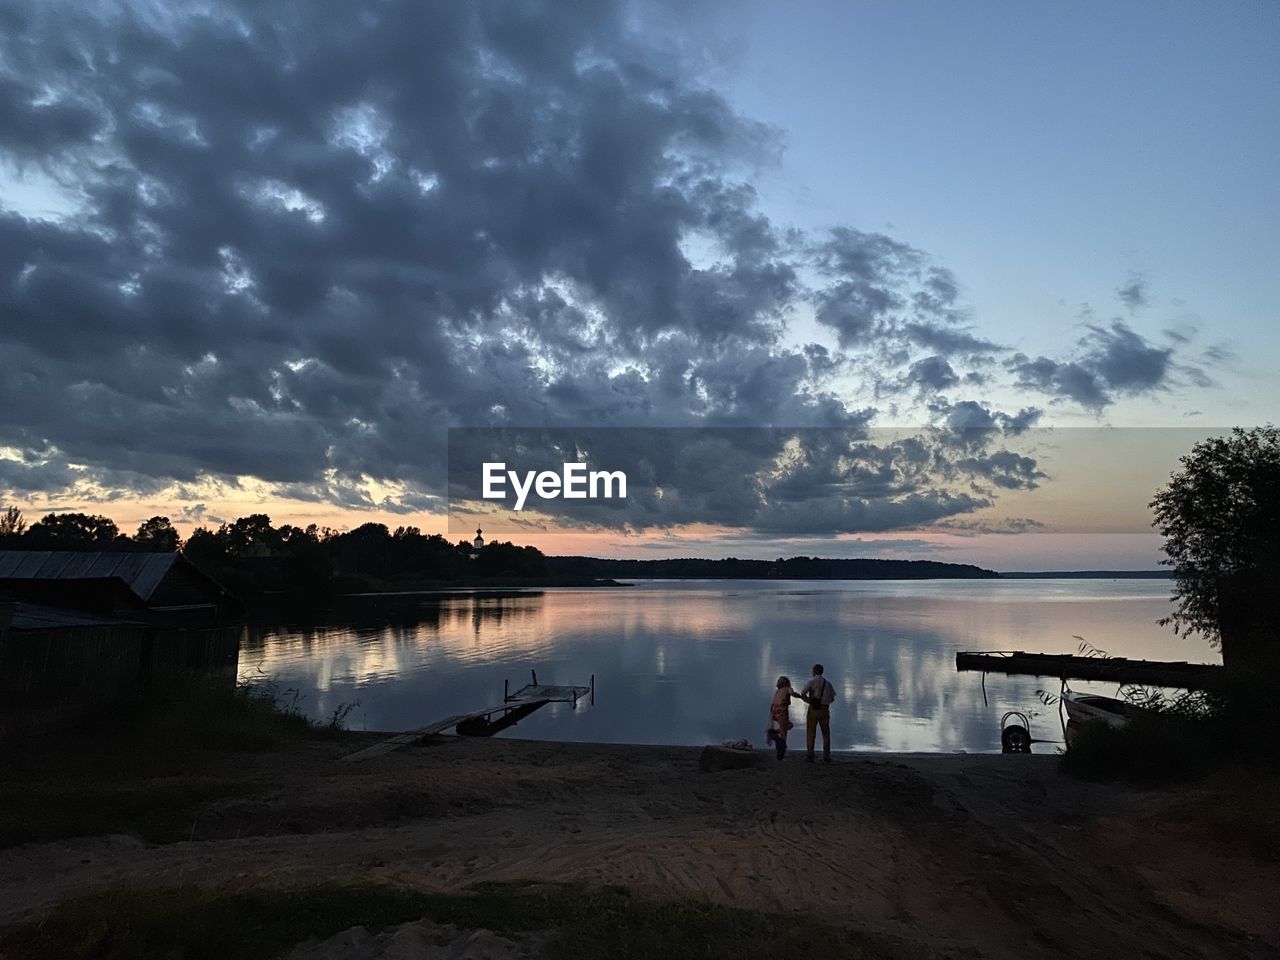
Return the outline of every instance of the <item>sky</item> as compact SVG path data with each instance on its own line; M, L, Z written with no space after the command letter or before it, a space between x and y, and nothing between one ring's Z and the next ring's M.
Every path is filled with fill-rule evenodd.
M549 552L628 556L926 556L1010 569L1153 567L1160 552L1143 514L1149 496L1198 436L1273 421L1280 406L1280 238L1280 11L1273 4L747 2L384 3L334 9L299 3L25 3L0 7L0 500L36 517L53 510L105 513L126 529L161 513L187 531L253 513L347 529L369 520L450 533L445 466L449 428L618 429L617 455L666 478L665 495L623 512L551 510L524 537ZM749 428L830 430L821 441L716 454L739 474L692 470L688 447L626 430Z

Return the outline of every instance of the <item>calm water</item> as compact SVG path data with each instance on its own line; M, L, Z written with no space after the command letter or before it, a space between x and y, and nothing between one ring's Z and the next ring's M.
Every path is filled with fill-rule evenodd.
M1056 681L988 675L985 700L980 673L956 673L954 653L965 649L1076 652L1078 635L1111 655L1217 663L1218 655L1199 638L1182 640L1154 622L1169 610L1169 581L1011 580L866 582L652 581L615 589L564 589L513 598L439 600L323 627L258 628L240 651L240 675L248 680L265 677L300 692L302 709L314 717L328 717L340 704L358 702L347 718L352 729L402 730L501 701L504 679L523 685L533 667L543 683L584 683L596 674L596 706L550 705L502 735L529 738L659 744L699 744L744 736L761 745L775 679L784 672L799 686L817 660L840 694L832 709L832 735L837 749L928 751L999 751L998 723L1005 710L1035 711L1033 737L1061 739L1057 708L1041 705L1035 691ZM1114 694L1115 686L1075 683L1074 688ZM792 705L793 720L802 724L802 703ZM792 734L792 747L804 737L799 729Z

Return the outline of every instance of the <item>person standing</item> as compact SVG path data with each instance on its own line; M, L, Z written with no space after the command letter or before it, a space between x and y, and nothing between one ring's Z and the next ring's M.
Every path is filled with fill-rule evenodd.
M808 704L806 719L806 730L807 762L814 762L816 735L821 728L823 744L823 763L831 763L830 724L830 706L836 697L833 685L823 676L824 669L822 664L814 664L811 677L800 693L800 698Z
M789 678L784 675L779 677L776 683L776 691L771 703L770 714L770 724L766 734L766 741L774 743L777 761L783 761L787 751L787 733L793 726L789 714L789 706L791 699L800 697L791 686Z

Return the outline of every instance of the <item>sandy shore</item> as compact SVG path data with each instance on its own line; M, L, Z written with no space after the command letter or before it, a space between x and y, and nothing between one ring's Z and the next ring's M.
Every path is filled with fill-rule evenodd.
M0 850L0 924L15 923L68 896L115 884L166 885L189 882L382 879L436 889L456 889L477 881L529 879L618 883L658 897L700 897L741 907L803 911L903 940L924 955L1008 957L1280 957L1280 865L1218 841L1184 811L1215 801L1211 788L1150 792L1065 778L1054 756L840 754L830 766L766 760L759 768L710 774L698 771L698 749L444 738L436 742L355 765L335 762L353 743L306 743L287 753L234 758L237 775L255 781L252 793L211 803L191 825L192 840L154 846L126 836L80 838Z

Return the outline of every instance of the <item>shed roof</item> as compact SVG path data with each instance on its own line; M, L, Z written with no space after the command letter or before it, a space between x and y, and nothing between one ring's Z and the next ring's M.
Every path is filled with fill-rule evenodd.
M70 581L92 579L117 578L125 582L134 593L144 600L149 600L179 558L177 553L50 551L0 551L0 579L55 580Z

